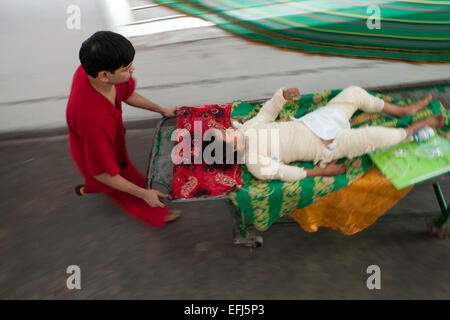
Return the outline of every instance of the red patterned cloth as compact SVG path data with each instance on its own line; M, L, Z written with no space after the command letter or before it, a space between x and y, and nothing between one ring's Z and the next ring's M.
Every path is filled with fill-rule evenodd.
M241 180L240 164L235 164L221 168L214 167L203 163L199 164L194 164L194 157L199 154L194 145L194 139L191 139L191 155L174 154L174 157L180 160L180 157L186 159L191 159L191 164L179 163L181 164L174 164L173 171L171 198L182 198L187 199L192 198L217 196L224 195L240 187L245 183ZM225 129L230 127L231 104L224 105L207 105L196 107L182 107L177 110L177 129L186 129L193 137L195 128L200 137L209 129L214 128ZM182 144L187 142L179 136L176 139L175 145ZM194 121L200 121L195 127ZM201 141L198 148L201 152Z

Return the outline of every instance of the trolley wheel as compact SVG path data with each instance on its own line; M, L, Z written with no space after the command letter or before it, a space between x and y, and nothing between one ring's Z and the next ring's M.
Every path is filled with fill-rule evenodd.
M255 243L255 247L261 247L263 244L263 237L261 236L256 236Z
M251 249L261 247L263 243L263 237L258 235L256 235L256 231L252 229L245 230L247 231L247 232L245 236L243 236L241 231L236 225L233 231L233 243L237 245L242 245L246 247Z
M245 246L252 249L261 247L263 244L263 237L261 236L255 236L254 240L252 242L248 243L245 244Z
M450 232L449 228L439 228L435 221L431 222L427 222L427 229L429 234L433 236L437 237L440 239L446 239L449 237L450 233Z

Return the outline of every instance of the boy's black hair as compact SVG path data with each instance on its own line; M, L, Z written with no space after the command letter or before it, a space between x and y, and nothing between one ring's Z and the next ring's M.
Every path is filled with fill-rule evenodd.
M220 159L222 163L219 163L214 161L211 165L211 166L225 169L225 168L229 168L233 166L233 164L238 163L238 154L235 150L233 153L233 163L229 164L226 163L227 159L226 160L227 147L232 150L234 146L230 143L226 143L228 142L221 141L220 143L222 148L222 159ZM202 154L204 154L205 148L210 144L215 142L215 137L213 136L211 140L211 141L202 140ZM210 156L215 157L215 150L214 148Z
M116 70L129 64L134 60L135 50L130 41L121 35L110 31L98 31L83 42L79 52L79 58L83 68L87 74L95 78L100 71L108 71L113 73Z

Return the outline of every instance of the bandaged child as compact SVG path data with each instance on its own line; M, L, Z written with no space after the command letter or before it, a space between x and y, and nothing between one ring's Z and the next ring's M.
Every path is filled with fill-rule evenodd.
M433 116L404 128L390 128L378 126L357 128L352 129L349 120L358 109L370 113L384 113L398 117L414 114L425 108L432 99L431 95L406 107L395 105L371 95L362 88L356 86L352 86L345 89L324 106L297 119L290 121L276 122L275 120L286 101L301 98L297 88L279 89L270 100L265 103L257 115L238 128L225 130L215 129L216 141L221 140L234 151L241 154L250 173L258 179L269 180L279 180L290 182L313 176L333 176L343 174L346 168L343 164L336 164L337 159L357 157L379 148L393 146L403 141L409 137L417 130L428 126L435 128L443 127L444 119L442 114ZM311 170L288 164L293 161L313 161L317 166Z

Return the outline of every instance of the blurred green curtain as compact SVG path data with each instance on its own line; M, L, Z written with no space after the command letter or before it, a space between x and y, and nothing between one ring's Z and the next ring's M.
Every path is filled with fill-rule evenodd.
M234 34L250 40L283 48L314 54L427 63L444 63L450 61L450 1L403 0L391 1L369 0L365 1L347 0L295 0L263 1L245 0L189 1L155 0L159 4L164 5L183 13L209 21Z

